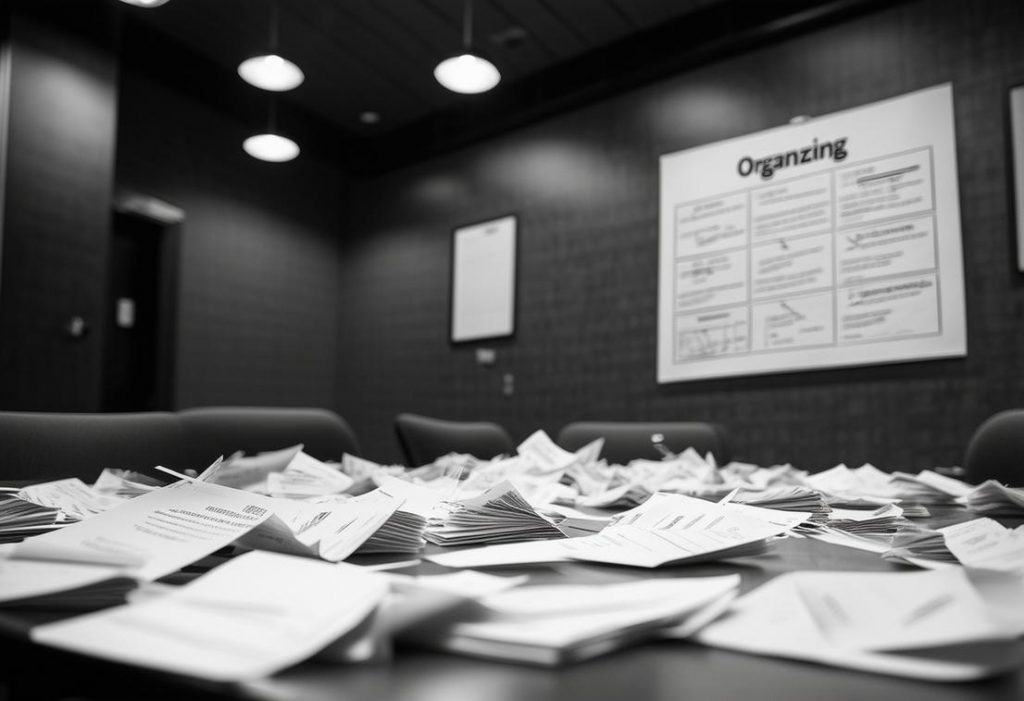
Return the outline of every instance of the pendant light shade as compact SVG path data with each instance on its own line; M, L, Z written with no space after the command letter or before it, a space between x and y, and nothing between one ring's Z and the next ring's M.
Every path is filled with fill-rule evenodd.
M267 54L250 58L242 62L238 68L238 74L248 83L256 87L270 91L285 91L293 89L301 84L304 79L304 73L296 64L276 54Z
M466 53L448 58L437 65L434 70L434 76L440 84L451 91L466 94L473 94L485 92L496 86L500 81L500 74L496 67L488 60L470 53Z
M273 133L268 132L248 137L243 143L243 149L252 157L269 162L286 162L292 160L298 156L300 152L299 146L289 138Z
M465 0L463 31L463 53L443 60L434 68L434 76L440 84L451 91L466 94L473 94L485 92L496 86L500 81L500 72L490 61L472 52L472 0Z
M165 4L169 0L122 0L124 3L139 7L148 8L156 7Z
M242 62L237 70L241 78L255 87L265 90L279 92L294 89L304 82L304 73L295 63L277 54L279 26L279 10L277 0L272 0L270 7L269 50L266 54L257 55Z

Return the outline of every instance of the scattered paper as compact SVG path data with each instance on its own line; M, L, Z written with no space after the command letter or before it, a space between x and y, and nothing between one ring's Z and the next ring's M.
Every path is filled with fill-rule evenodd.
M176 591L144 601L33 628L31 635L35 642L106 659L219 681L239 681L267 676L313 655L359 625L380 604L388 588L383 576L365 572L356 567L263 552L253 552L235 558Z

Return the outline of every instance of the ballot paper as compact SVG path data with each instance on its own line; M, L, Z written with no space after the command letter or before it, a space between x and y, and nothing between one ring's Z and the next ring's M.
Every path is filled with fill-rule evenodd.
M347 565L333 565L319 561L266 552L251 552L233 559L179 589L160 597L36 627L30 633L35 642L105 659L218 681L242 681L267 676L309 657L358 627L383 599L388 589L384 577Z
M960 480L937 472L932 470L923 470L917 474L917 479L923 483L952 497L964 497L972 491L974 487Z
M1024 575L1024 532L1020 529L1008 529L992 519L981 518L939 529L949 550L964 566L978 568L1020 573ZM1021 601L1024 605L1024 588Z
M269 518L271 514L265 497L225 487L193 481L180 481L127 501L114 508L59 530L37 536L15 545L12 557L31 560L62 561L121 566L124 574L144 580L152 580L171 573L231 543Z
M404 509L404 498L395 495L387 488L383 486L352 499L349 501L378 515L386 514L386 518L355 551L360 554L405 553L416 553L427 543L423 537L428 520L422 515Z
M835 544L878 553L885 553L891 549L893 538L902 526L908 522L903 516L903 509L895 504L888 504L872 511L852 509L833 509L824 520L802 524L795 532L816 539Z
M607 527L596 535L570 539L563 544L569 556L574 559L651 568L666 565L743 556L763 552L767 539L785 533L808 518L810 513L779 511L737 504L720 504L681 495L659 493L640 506L621 514Z
M888 572L802 572L796 581L796 588L819 629L832 645L847 649L883 651L935 647L995 640L1011 640L1016 634L993 615L961 568L932 571L896 573Z
M496 485L479 496L450 504L448 512L440 523L428 525L425 537L429 542L442 546L492 544L566 537L554 525L539 515L509 482L505 481Z
M292 458L282 472L272 472L266 475L267 489L270 495L281 498L301 499L316 496L341 493L353 486L354 480L336 467L323 462L299 450Z
M994 480L987 480L960 499L968 509L976 513L992 516L1001 516L1018 517L1024 514L1024 489L1007 487Z
M136 586L135 579L123 576L119 567L78 563L54 562L14 559L0 559L0 604L1 608L43 606L49 609L78 608L123 602L125 593Z
M448 482L444 479L444 487L440 489L434 489L389 475L384 475L374 479L378 486L387 492L403 500L402 509L409 512L428 518L434 515L438 506L450 493Z
M402 504L402 500L379 488L365 497L325 502L297 502L286 499L268 499L264 502L272 511L272 516L239 538L239 546L318 558L337 563L352 554L388 521Z
M840 583L838 591L845 591L842 582L854 573L813 573L801 572L780 575L735 601L727 613L698 632L692 639L707 645L756 654L795 659L870 672L942 682L962 682L990 677L1019 667L1024 660L1024 647L1019 643L1000 639L899 651L883 652L836 644L821 628L806 603L799 585L807 574L828 574ZM906 576L901 573L881 573L887 576ZM940 607L935 609L935 616L943 613ZM890 608L890 614L899 615Z
M271 474L283 472L287 466L303 448L302 443L274 451L264 451L252 456L246 456L239 452L222 461L217 461L201 474L197 479L215 484L262 493L268 493L267 477Z
M475 568L513 566L566 561L570 559L567 551L563 546L564 540L542 540L503 544L458 550L453 552L438 553L425 555L424 559L446 567L455 568Z
M39 505L59 510L73 520L82 520L110 509L124 502L124 498L99 493L78 478L70 478L32 485L21 489L19 494L21 498Z
M890 561L904 563L928 569L941 569L958 566L959 562L949 549L941 532L933 529L913 527L899 530L892 540L891 547L882 554L883 559Z
M521 443L517 448L518 455L525 458L544 471L555 472L563 471L578 460L578 456L574 453L564 450L553 441L544 430L537 430Z
M452 614L432 625L422 624L408 629L401 638L459 654L546 666L556 666L585 660L658 635L663 628L676 625L723 597L732 595L740 581L738 574L719 577L667 578L612 584L520 586L484 597L462 617Z
M43 506L20 497L15 493L0 493L0 543L12 543L20 541L28 537L55 530L72 523L60 509Z
M124 498L133 498L165 486L163 481L136 471L111 468L104 468L92 486L94 492L111 497Z

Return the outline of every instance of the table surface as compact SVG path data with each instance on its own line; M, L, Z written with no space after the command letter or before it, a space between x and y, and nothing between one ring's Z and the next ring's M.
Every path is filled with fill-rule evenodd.
M351 666L309 661L268 678L240 684L218 684L121 665L36 646L23 639L27 625L54 617L43 612L15 614L0 612L0 700L15 699L219 698L378 701L598 701L622 699L641 701L684 701L688 699L764 699L830 701L877 699L881 701L1024 700L1024 673L1018 672L979 682L947 684L897 678L796 661L726 651L681 641L653 641L560 669L549 669L475 659L407 647L393 649L390 658ZM885 561L875 554L798 537L774 540L767 554L724 562L662 568L653 571L588 563L563 563L488 570L503 575L528 573L536 584L628 581L644 577L703 576L740 573L744 592L781 573L800 570L843 571L912 571L907 567ZM417 567L421 573L443 570L426 561ZM964 520L969 514L947 514L945 520Z

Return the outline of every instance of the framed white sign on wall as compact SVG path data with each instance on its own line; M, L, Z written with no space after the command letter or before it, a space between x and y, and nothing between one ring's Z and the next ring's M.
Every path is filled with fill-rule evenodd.
M516 267L516 216L509 215L489 221L456 228L453 233L452 246L451 319L451 342L461 342L508 336L514 334Z
M951 84L946 84L853 109L661 156L658 342L658 382L666 382L958 356L966 355L963 266Z
M1024 84L1010 89L1010 112L1012 143L1012 154L1014 177L1014 196L1017 251L1017 266L1019 271L1024 272Z

